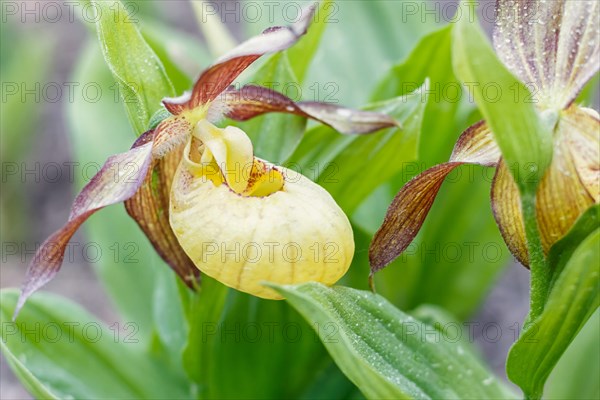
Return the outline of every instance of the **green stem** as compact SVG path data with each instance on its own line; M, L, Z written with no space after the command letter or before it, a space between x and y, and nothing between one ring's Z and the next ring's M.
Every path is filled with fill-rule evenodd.
M541 393L539 394L525 394L525 400L540 400L542 398L542 394Z
M522 193L521 197L522 211L524 221L529 259L529 264L531 276L530 311L528 322L531 322L541 315L544 307L548 292L550 280L550 271L546 263L541 240L539 233L536 215L536 198L535 193Z

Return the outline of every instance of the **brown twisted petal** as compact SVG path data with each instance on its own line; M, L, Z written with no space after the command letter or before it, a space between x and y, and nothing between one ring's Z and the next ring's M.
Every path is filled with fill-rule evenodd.
M83 189L74 201L68 221L63 227L51 235L40 247L28 267L24 284L14 314L15 318L28 297L52 279L59 270L62 264L66 247L70 239L82 223L95 212L109 205L124 201L134 195L144 180L150 165L152 157L152 142L153 130L142 135L131 150L127 152L111 156L101 169Z
M143 184L133 196L124 203L128 213L138 224L163 260L172 268L188 287L195 289L200 279L200 272L182 249L170 226L169 219L169 200L172 181L182 156L184 145L180 145L176 149L169 152L162 158L154 160L150 170L145 179Z
M466 163L487 166L495 166L500 158L500 152L487 125L482 121L467 129L460 137L457 142L449 162L437 165L427 170L410 181L402 188L393 201L388 210L382 225L376 233L370 247L369 256L372 273L376 272L390 263L404 251L416 236L422 225L446 176L457 167Z
M285 95L264 87L248 85L238 90L230 90L222 93L219 100L224 103L227 117L240 121L244 121L265 113L276 112L293 114L316 120L330 126L338 132L346 134L364 134L373 132L381 129L399 125L394 119L382 113L354 110L327 103L313 102L302 102L296 103Z
M196 82L191 94L186 94L179 98L172 99L168 98L163 100L166 108L174 114L178 114L187 109L192 109L213 100L222 92L250 65L264 54L284 50L295 44L306 32L312 20L316 6L312 5L302 12L301 19L290 27L273 27L266 30L261 34L250 39L241 44L220 58L217 62L202 73Z
M503 63L524 82L532 85L536 96L543 104L561 109L569 105L575 98L584 85L600 69L600 21L599 12L600 6L598 0L555 0L551 1L533 0L496 0L496 26L494 32L494 46Z
M538 226L546 255L552 246L568 232L580 215L597 201L592 194L597 192L599 175L598 174L598 137L600 125L592 116L576 107L571 107L562 114L557 127L553 160L538 189L536 202ZM492 187L492 205L498 226L510 250L523 265L528 266L527 249L518 190L504 162L499 165Z

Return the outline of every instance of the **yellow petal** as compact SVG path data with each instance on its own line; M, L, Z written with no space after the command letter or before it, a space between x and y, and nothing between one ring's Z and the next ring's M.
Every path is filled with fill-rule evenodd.
M265 197L245 197L234 192L226 185L216 185L190 172L183 162L179 167L172 186L170 208L170 223L182 247L201 271L228 286L263 298L280 299L280 295L261 283L293 284L314 281L330 285L340 279L348 269L354 253L354 244L351 226L345 214L325 190L302 175L282 167L276 167L285 181L282 189Z
M582 109L571 107L562 114L556 130L553 160L540 184L537 194L537 219L544 250L547 255L551 247L567 233L581 214L598 201L599 160L598 145L599 122ZM518 189L506 165L502 160L498 167L492 187L492 203L494 215L509 249L523 265L528 266L527 250Z
M529 266L527 247L521 209L521 205L519 193L517 186L504 160L501 160L498 165L492 185L491 194L491 200L494 217L496 221L504 240L512 254L516 257L519 262L525 266Z
M253 167L248 182L248 186L241 195L248 196L264 197L282 189L284 182L284 178L281 172L264 161L255 158Z
M590 195L597 204L600 200L600 119L597 112L592 109L572 107L564 113L563 121L569 131L566 139L578 174L580 179Z
M224 129L218 128L206 120L202 120L196 124L193 132L193 136L201 141L204 145L210 151L222 173L229 187L237 193L243 192L248 185L249 175L249 171L253 166L253 149L251 141L245 133L241 129L230 126Z
M538 223L544 249L546 253L552 245L566 234L580 215L593 205L595 201L580 178L577 165L584 165L588 157L583 158L583 153L594 152L594 149L574 149L569 144L575 142L579 143L579 138L586 136L586 119L580 116L579 112L567 110L560 119L556 134L553 161L542 181L538 190L537 201L537 211ZM596 151L596 179L598 179L598 148ZM596 136L599 129L596 127Z

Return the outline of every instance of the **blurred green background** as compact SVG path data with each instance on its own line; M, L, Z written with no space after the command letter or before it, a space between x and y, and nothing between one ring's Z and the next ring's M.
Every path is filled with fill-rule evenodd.
M108 156L128 148L134 137L112 77L103 61L92 26L82 21L81 8L70 13L64 2L2 2L0 79L2 83L0 127L2 172L1 211L2 260L0 287L19 287L35 247L66 220L74 195ZM472 329L472 340L499 376L504 376L504 359L528 308L528 271L514 263L495 226L489 205L490 170L464 167L444 185L420 236L408 253L376 277L378 291L405 311L427 304L441 305ZM355 107L409 93L429 79L430 88L456 81L451 71L448 32L438 30L452 17L456 1L429 2L346 0L337 2L321 43L303 81L300 96L305 100L330 100ZM140 288L161 296L161 282L172 278L119 204L98 214L74 237L72 250L59 275L46 289L74 300L107 324L133 322L143 328L152 325L153 316L148 298L131 296L127 281L134 275ZM403 183L422 170L447 159L458 134L479 117L472 104L428 99L425 108L415 158L408 158L406 164L396 165L388 183L378 186L373 193L356 201L341 199L346 194L337 181L325 186L352 217L358 250L351 270L343 283L356 288L366 288L368 270L367 251L371 236L380 223L390 200ZM193 7L186 1L140 1L126 3L151 44L164 63L179 93L189 87L194 77L213 60L216 43L200 31ZM594 397L599 386L576 381L580 371L600 371L597 314L568 353L549 382L548 398L565 398L572 384ZM226 19L227 27L238 41L273 25L285 23L286 2L259 17L238 1L216 2L220 10L239 10ZM19 399L29 397L2 360L0 399ZM489 29L493 15L492 0L481 1L482 23ZM435 31L430 40L412 52L423 37ZM598 91L591 90L584 101L591 102ZM142 347L157 338L140 337ZM264 2L246 1L266 10Z

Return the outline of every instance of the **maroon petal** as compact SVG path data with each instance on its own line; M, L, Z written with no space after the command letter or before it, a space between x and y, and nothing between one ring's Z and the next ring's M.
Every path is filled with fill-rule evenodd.
M191 99L191 92L187 91L184 94L178 97L170 98L163 98L162 102L165 107L170 113L174 115L178 115L186 109L188 104Z
M493 134L482 120L468 129L458 139L449 162L432 167L408 182L399 192L388 209L382 225L376 233L369 249L369 256L372 273L376 272L390 263L403 252L417 235L430 209L445 178L457 167L466 163L488 166L495 166L500 158L500 152L493 139Z
M284 50L295 44L306 32L313 18L316 6L312 5L302 12L302 18L294 24L288 27L273 27L266 30L261 34L250 39L241 44L220 58L215 64L204 71L194 85L191 95L185 95L179 98L162 100L166 107L176 115L186 109L191 109L215 99L223 91L250 65L264 54ZM189 96L188 100L185 96Z
M399 125L396 121L390 117L381 113L355 110L326 103L312 102L302 102L296 103L282 94L261 86L248 85L238 90L224 91L219 100L225 103L226 116L236 120L243 121L267 113L276 112L293 114L316 120L325 124L344 134L364 134L376 131L381 129Z
M153 152L154 158L160 158L166 155L172 150L177 148L188 141L194 125L188 115L183 114L169 117L161 122L155 129Z
M181 159L183 149L186 145L181 145L176 149L170 151L163 157L154 161L150 172L146 177L144 182L135 195L125 202L125 206L128 213L138 224L163 260L167 263L190 288L195 289L199 281L200 271L195 266L181 247L169 224L169 202L171 186L174 174Z
M28 297L52 279L61 267L66 247L70 239L82 223L91 215L102 208L125 200L133 196L144 181L152 158L152 144L151 139L154 132L150 131L142 135L136 143L135 147L127 152L111 156L101 169L83 189L74 201L68 221L64 226L49 237L41 246L36 253L28 268L25 282L14 313L15 318Z

